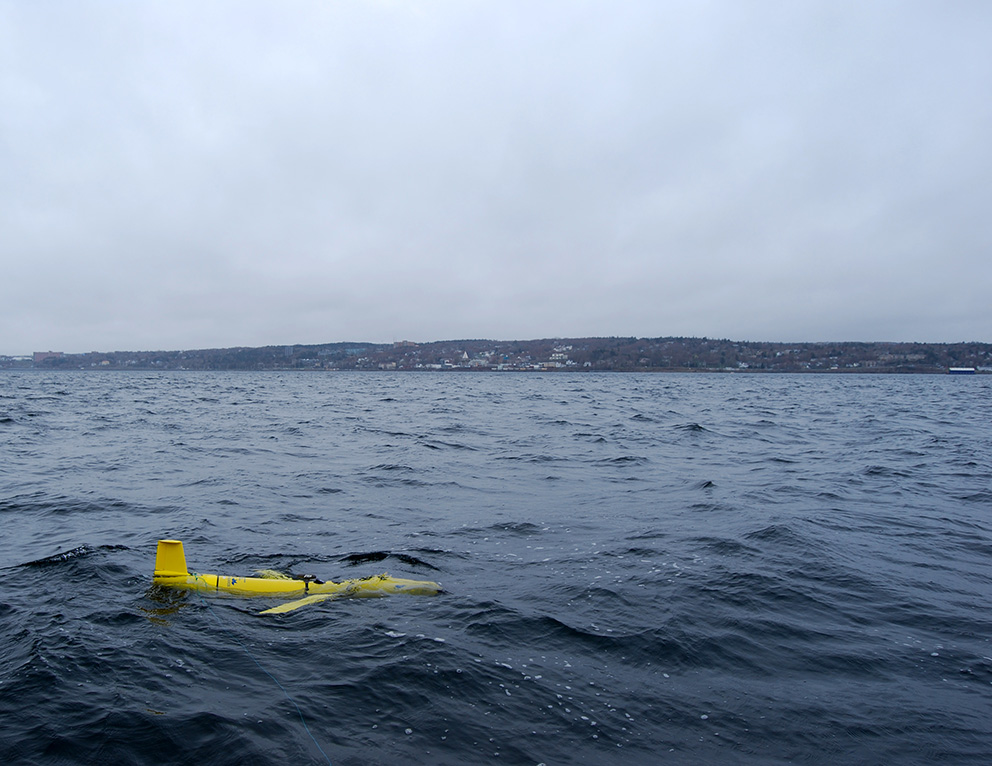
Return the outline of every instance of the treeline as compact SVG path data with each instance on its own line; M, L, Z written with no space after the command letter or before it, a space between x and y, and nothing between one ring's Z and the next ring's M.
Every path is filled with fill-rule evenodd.
M814 343L778 343L701 338L667 337L652 338L610 337L513 341L469 340L383 344L341 342L325 344L171 351L128 351L46 355L32 366L44 369L247 370L545 370L604 371L905 372L945 372L952 367L974 367L980 371L992 368L992 343L943 344L866 342Z

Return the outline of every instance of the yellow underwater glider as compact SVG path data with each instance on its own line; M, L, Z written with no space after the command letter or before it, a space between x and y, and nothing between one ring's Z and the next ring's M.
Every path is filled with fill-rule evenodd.
M384 574L338 582L323 582L311 576L296 578L267 570L260 573L263 577L242 577L188 572L182 541L174 540L158 540L153 584L160 586L208 592L221 592L240 596L303 597L262 611L261 614L283 613L330 598L345 597L378 597L400 593L419 595L435 595L442 591L438 583L397 578Z

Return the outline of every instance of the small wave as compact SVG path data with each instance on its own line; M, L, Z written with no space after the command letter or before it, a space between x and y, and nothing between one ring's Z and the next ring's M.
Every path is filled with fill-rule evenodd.
M863 474L867 476L899 477L900 478L910 477L912 473L902 470L894 469L888 466L876 465L870 465L864 469Z
M649 540L660 539L668 537L669 533L661 531L652 530L647 532L631 535L626 538L629 540Z
M456 534L466 534L470 535L502 533L523 537L528 537L545 531L544 528L530 522L499 522L486 527L464 527L456 531Z
M505 532L516 535L525 536L536 534L542 531L542 527L530 522L516 522L512 523L499 523L491 525L488 529L492 531Z
M756 554L757 550L737 540L724 538L702 537L696 539L696 542L702 545L708 552L728 556L752 556Z
M61 564L75 559L107 551L130 550L126 545L102 545L94 547L85 544L75 548L36 560L24 563L22 566L29 567L44 567Z
M227 484L227 479L220 477L206 477L199 479L193 480L186 482L180 483L180 486L187 488L201 487L218 486Z
M296 512L288 512L280 515L276 523L318 522L324 521L323 517L304 514Z
M424 487L435 486L434 483L415 478L405 477L393 477L387 478L372 476L362 477L362 481L367 484L377 488L385 488L391 486ZM456 484L453 482L442 482L435 484L440 486Z
M373 471L400 472L412 472L416 471L412 467L400 464L379 464L367 469Z
M696 512L711 512L724 511L728 508L724 504L716 502L699 502L689 505L689 509Z
M391 558L413 567L419 567L439 571L437 567L422 559L408 554L385 551L376 551L372 552L348 554L339 560L350 566L355 566L366 563L377 563Z
M636 547L629 547L624 550L623 555L635 556L645 558L657 556L661 553L654 548Z
M583 625L547 614L533 616L520 614L494 604L482 609L466 622L467 632L488 640L500 640L512 645L525 637L536 638L544 645L583 647L597 654L607 653L624 655L633 664L663 664L670 668L725 667L755 675L768 675L773 665L767 650L745 636L727 632L717 635L691 633L675 628L648 628L641 630L612 632L599 628L595 622Z
M438 450L443 449L453 449L460 450L477 451L477 448L469 445L455 442L449 442L441 440L429 439L422 439L418 441L423 446L432 449Z
M953 495L954 499L969 502L985 504L992 504L992 492L986 490L982 490L977 492L963 495Z
M618 457L602 459L594 461L596 464L603 465L642 465L649 462L647 458L642 456L628 455L618 456Z
M806 542L804 538L787 525L781 524L773 524L761 529L748 533L744 535L745 539L756 541L781 543L798 544L805 546Z
M375 434L401 438L409 438L414 436L413 434L402 431L400 431L378 428L355 427L354 433Z
M564 460L563 458L545 454L529 454L525 455L501 455L496 457L498 460L519 461L533 463L556 462Z
M572 436L577 439L585 440L593 444L602 444L607 443L607 439L601 435L585 432L575 432Z

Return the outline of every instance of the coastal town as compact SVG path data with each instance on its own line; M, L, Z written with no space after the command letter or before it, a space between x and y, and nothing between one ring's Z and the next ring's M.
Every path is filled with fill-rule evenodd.
M376 343L347 342L175 351L130 351L71 353L43 350L28 356L0 356L0 369L85 370L296 370L589 372L674 371L720 372L949 373L992 373L992 343L889 343L885 342L787 343L680 337L639 338L629 337L605 337L510 341L476 340Z

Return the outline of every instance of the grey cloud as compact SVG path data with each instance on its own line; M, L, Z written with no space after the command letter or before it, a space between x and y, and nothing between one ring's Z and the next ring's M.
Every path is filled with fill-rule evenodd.
M987 340L989 329L989 149L992 10L981 3L714 2L354 3L3 4L0 8L0 169L11 182L0 187L0 336L5 354L41 349L177 348L298 342L571 335L695 335L776 340Z

